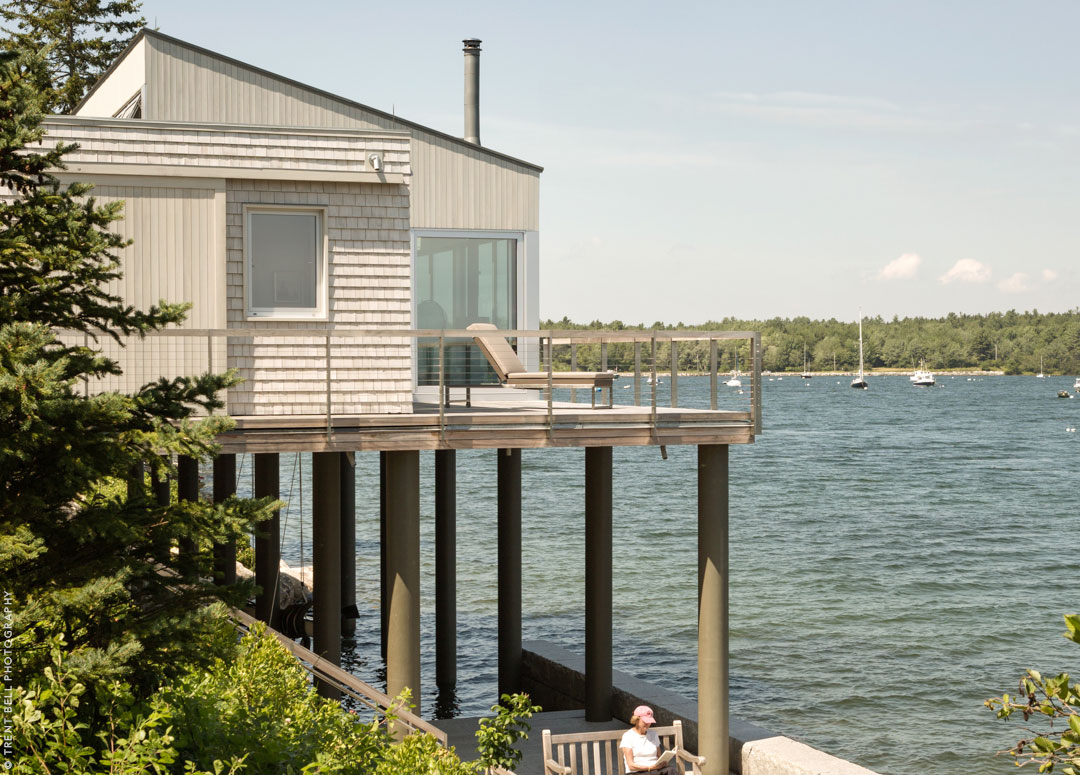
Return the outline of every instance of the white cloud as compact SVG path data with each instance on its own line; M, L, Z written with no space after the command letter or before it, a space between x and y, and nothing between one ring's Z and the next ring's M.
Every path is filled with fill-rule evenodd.
M919 255L912 253L907 253L900 256L887 264L884 268L880 270L878 277L883 280L904 279L914 278L922 261Z
M1030 289L1029 280L1030 279L1028 273L1018 272L1003 280L998 283L998 288L1004 292L1009 293L1021 293Z
M990 268L975 259L960 259L943 275L938 279L942 285L957 282L979 284L989 282L992 273Z
M1042 272L1042 277L1044 281L1049 282L1054 282L1058 277L1058 272L1054 270L1050 269L1043 269Z

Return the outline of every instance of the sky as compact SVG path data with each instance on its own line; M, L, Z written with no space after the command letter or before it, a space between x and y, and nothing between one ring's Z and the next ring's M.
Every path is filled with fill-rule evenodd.
M1080 4L1073 0L863 1L659 3L507 2L405 3L143 0L146 20L167 34L454 135L463 134L463 37L482 38L480 136L485 146L541 165L541 317L652 323L804 316L827 318L930 316L1009 310L1068 311L1080 306L1080 50Z

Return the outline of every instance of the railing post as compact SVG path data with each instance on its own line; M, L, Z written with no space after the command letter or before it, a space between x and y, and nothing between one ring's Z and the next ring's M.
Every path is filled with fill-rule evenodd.
M635 339L634 344L634 398L635 406L641 406L641 343Z
M83 377L84 385L84 398L88 398L89 394L89 375L88 373ZM89 350L89 334L84 332L84 343L83 345L85 349Z
M753 428L755 435L760 435L762 431L761 404L761 369L762 361L760 332L756 332L751 340L754 352L753 359L753 382L751 396L752 406Z
M672 408L677 408L678 404L678 391L677 387L678 375L678 347L676 339L670 339L670 346L671 373L670 396L670 404Z
M445 393L444 344L444 337L441 333L438 340L439 354L438 362L439 374L439 422L440 440L445 442L445 419L444 404L449 402Z
M331 400L332 396L331 387L331 337L328 330L325 339L325 349L326 371L325 385L326 387L326 429L328 441L332 438L332 419Z
M552 362L553 358L552 345L552 338L550 333L547 338L546 350L547 368L547 407L548 433L549 439L553 437L553 387Z
M718 341L714 338L710 338L710 406L713 411L718 410Z
M600 371L605 372L608 370L608 343L605 341L601 341L601 364Z
M656 423L657 391L656 349L656 338L654 334L651 339L651 375L652 379L651 392L651 422L653 431L655 435Z
M571 356L570 371L573 372L577 371L577 342L572 340L571 343ZM576 403L576 388L570 388L570 399L571 403Z

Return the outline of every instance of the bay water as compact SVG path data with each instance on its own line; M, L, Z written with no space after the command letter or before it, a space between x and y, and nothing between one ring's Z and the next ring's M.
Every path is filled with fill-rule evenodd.
M885 774L1012 772L1009 757L993 755L1026 735L1018 720L1003 723L981 705L985 698L1013 691L1024 668L1080 673L1080 647L1063 639L1062 613L1078 612L1077 538L1080 533L1080 436L1080 399L1068 377L943 377L934 388L914 388L906 376L870 377L868 391L852 390L846 377L797 378L763 378L763 433L754 444L730 449L731 703L733 715ZM696 696L696 448L670 447L665 461L656 447L614 449L614 666L692 698ZM440 698L434 686L434 566L433 453L422 453L422 692L416 704L424 717L485 715L496 698L496 450L458 452L458 687ZM552 641L584 654L584 452L580 449L523 450L523 638ZM357 632L343 647L344 666L375 686L385 679L379 652L378 454L358 453L357 458ZM293 565L311 563L310 456L281 455L283 558ZM708 408L708 378L679 378L680 405ZM749 394L721 385L721 408L744 408ZM239 492L250 493L250 463L242 459ZM618 403L632 403L632 390L615 390Z

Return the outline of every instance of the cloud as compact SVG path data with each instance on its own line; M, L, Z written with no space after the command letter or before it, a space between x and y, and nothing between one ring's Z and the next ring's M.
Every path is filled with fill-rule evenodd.
M1043 269L1042 272L1042 277L1044 281L1049 282L1054 282L1058 277L1058 272L1054 270L1050 269Z
M912 253L905 253L887 264L878 274L879 279L887 280L900 279L909 279L915 277L922 260L919 255Z
M959 259L950 270L939 278L939 282L944 285L954 282L977 284L985 283L989 281L992 273L990 268L975 259Z
M1018 272L998 283L998 288L1004 292L1009 293L1021 293L1030 290L1029 279L1028 273Z

